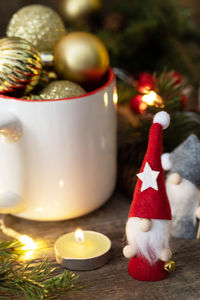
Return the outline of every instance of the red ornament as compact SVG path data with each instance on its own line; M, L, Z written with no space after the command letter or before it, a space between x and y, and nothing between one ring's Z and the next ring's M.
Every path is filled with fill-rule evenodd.
M150 90L154 90L155 88L155 83L153 77L150 73L144 72L145 73L141 73L138 80L138 91L143 94L145 94L149 92Z
M150 73L146 72L140 74L138 79L137 86L137 90L142 94L134 96L130 101L130 109L135 113L140 114L144 114L148 106L153 106L162 108L164 105L163 99L156 93L157 89L156 83L158 82L159 84L159 80L154 78ZM170 71L172 72L165 73L164 75L167 82L171 82L175 90L176 90L176 85L177 87L177 92L176 92L179 97L181 97L181 102L180 104L183 108L186 104L187 100L187 96L181 94L179 90L180 87L178 85L180 85L182 81L182 77L179 73L175 71Z
M130 108L134 113L138 114L142 114L146 111L145 110L147 107L146 102L145 104L142 100L143 95L137 95L133 97L130 101Z

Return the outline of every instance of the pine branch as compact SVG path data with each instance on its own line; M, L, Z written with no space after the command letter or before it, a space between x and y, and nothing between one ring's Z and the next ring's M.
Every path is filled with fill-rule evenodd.
M13 256L19 255L24 253L24 250L19 249L22 247L22 243L18 241L5 241L0 243L0 258L13 258Z
M45 260L39 264L29 263L23 264L19 263L16 259L16 255L22 254L16 249L23 245L19 242L4 242L0 244L0 299L7 299L11 297L23 295L28 300L35 300L49 298L54 298L59 292L59 296L60 295L70 290L76 290L76 289L74 284L78 278L74 273L65 271L62 274L54 275L56 269L51 267L51 264Z
M66 291L74 289L74 282L79 278L73 273L69 273L65 270L62 275L58 275L49 279L45 281L44 280L44 284L45 290L46 288L48 292L47 296L48 296L51 298L57 297L56 296L59 291L59 295L66 292Z

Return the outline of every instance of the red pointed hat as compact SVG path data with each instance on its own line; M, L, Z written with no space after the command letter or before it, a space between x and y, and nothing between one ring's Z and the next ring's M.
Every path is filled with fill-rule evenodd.
M148 146L147 151L142 164L139 175L137 174L138 179L136 185L132 203L130 208L129 217L135 217L153 219L162 219L171 220L171 211L166 191L165 185L164 174L161 163L162 145L162 130L168 127L170 122L170 116L166 112L162 111L154 116L153 124L150 129Z

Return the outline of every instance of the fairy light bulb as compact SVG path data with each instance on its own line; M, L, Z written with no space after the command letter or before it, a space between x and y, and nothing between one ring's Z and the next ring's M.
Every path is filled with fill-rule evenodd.
M36 248L36 246L33 239L26 235L21 235L18 239L24 246L21 248L24 250L35 250Z
M164 105L163 106L163 101L161 97L155 92L151 90L152 91L148 91L150 92L142 96L142 101L148 105L151 106L155 105L155 106L159 107L163 107Z
M4 217L3 216L0 220L0 229L2 232L2 233L15 239L16 240L20 241L23 245L21 248L23 250L28 250L26 251L32 250L32 251L36 249L36 245L33 239L26 235L20 234L20 233L16 231L11 228L9 228L5 225L4 221Z
M157 94L153 91L151 91L147 94L145 94L142 98L143 102L144 102L151 106L153 105L157 98Z

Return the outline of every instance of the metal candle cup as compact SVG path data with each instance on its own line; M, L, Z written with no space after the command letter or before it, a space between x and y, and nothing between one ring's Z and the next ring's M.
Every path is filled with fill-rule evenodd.
M98 232L92 231L81 231L77 230L76 232L69 233L62 236L56 241L54 246L56 257L57 262L61 264L68 269L81 271L84 270L89 270L96 269L102 266L107 262L110 257L111 243L110 239L106 236Z

